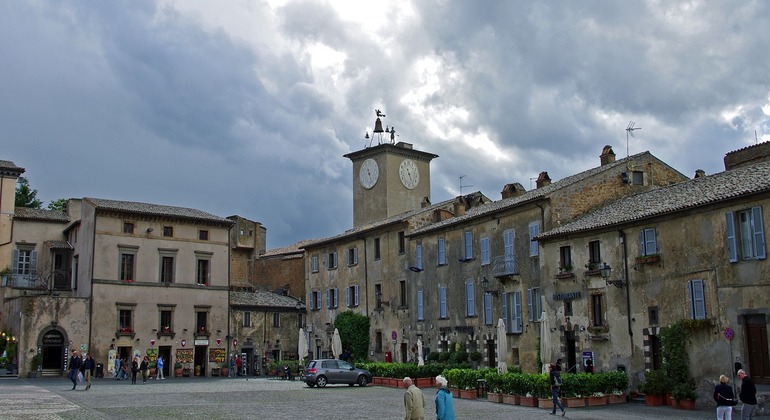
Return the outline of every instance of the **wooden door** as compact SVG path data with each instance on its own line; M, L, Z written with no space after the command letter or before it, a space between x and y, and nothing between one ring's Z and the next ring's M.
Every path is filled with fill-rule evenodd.
M748 369L749 375L753 378L756 383L770 384L770 359L768 353L768 346L767 327L764 315L748 315L746 318L746 344L748 356Z

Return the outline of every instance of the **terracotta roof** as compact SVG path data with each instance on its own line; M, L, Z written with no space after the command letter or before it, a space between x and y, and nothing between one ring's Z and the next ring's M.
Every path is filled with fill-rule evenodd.
M39 209L22 207L16 207L14 210L14 218L18 220L28 220L45 221L66 223L70 220L64 211L56 210Z
M627 162L637 160L647 155L652 156L648 151L631 156L566 177L543 187L528 191L519 196L491 202L477 207L473 207L467 210L464 215L447 219L443 221L429 225L411 232L405 236L415 236L423 234L449 226L455 225L484 215L494 213L519 206L525 203L544 199L554 192L601 173L626 164Z
M260 255L260 257L266 257L283 255L292 254L303 254L304 252L303 247L309 243L313 242L313 239L309 239L307 240L303 240L287 246L271 249Z
M637 221L728 200L759 193L770 194L770 162L760 163L690 180L684 182L623 198L572 222L543 233L536 239L545 239Z
M216 223L228 226L234 224L231 220L195 209L157 204L123 201L85 197L84 200L89 202L95 207L100 210L106 210L144 215L159 216L187 219L199 221Z
M297 310L297 305L299 302L300 310L305 310L305 304L294 297L280 295L270 292L264 291L248 292L230 291L230 304L233 306L241 306L265 308L286 309L292 309Z
M72 250L73 248L71 244L67 241L59 240L48 240L43 243L50 249L67 249Z
M0 174L6 175L19 176L25 172L25 169L16 165L11 161L4 160L0 160Z

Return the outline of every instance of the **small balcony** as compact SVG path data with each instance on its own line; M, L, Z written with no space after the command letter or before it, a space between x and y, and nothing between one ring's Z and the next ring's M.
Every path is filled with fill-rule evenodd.
M499 278L504 277L512 277L518 273L514 257L511 255L501 255L493 258L492 263L492 270L491 272L492 276Z
M210 334L207 328L208 327L203 326L196 328L195 336L198 337L208 337Z
M122 326L124 327L119 327L116 331L116 338L127 337L133 338L135 335L135 333L132 327Z

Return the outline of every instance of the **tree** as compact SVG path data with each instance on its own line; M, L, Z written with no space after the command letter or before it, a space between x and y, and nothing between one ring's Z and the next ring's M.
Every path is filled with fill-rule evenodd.
M37 190L29 188L29 181L24 177L19 177L15 197L15 206L20 207L33 208L38 209L42 208L42 201L36 198Z
M370 319L366 316L354 313L353 311L345 311L337 316L333 325L339 329L341 341L343 345L343 349L350 348L353 359L360 361L368 359Z
M66 212L67 208L68 199L64 198L62 198L52 201L48 204L48 209L51 210L58 210Z

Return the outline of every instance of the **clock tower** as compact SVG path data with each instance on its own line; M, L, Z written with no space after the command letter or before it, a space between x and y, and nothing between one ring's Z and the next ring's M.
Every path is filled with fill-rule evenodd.
M412 144L401 142L394 144L384 143L344 155L353 162L353 184L354 228L402 213L420 208L424 198L430 199L430 161L438 156L433 154L413 149Z

